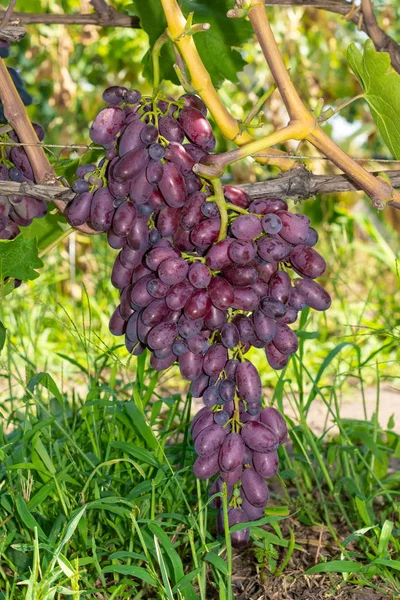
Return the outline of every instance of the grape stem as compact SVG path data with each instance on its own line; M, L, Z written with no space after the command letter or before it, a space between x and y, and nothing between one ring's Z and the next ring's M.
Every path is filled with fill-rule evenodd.
M226 138L232 140L236 145L240 146L254 139L248 132L240 130L239 122L233 117L222 102L203 63L195 45L194 36L190 35L182 35L185 31L187 21L184 16L176 0L161 0L162 5L168 26L168 35L182 57L190 74L192 85L195 91L202 99L210 111L218 127ZM281 170L286 171L293 167L294 162L290 159L280 157L282 151L272 149L271 154L276 154L276 158L260 158L259 163L277 165Z
M155 93L158 89L160 84L160 66L159 61L161 49L168 40L168 34L165 30L162 35L157 39L153 47L152 52L153 76L153 86Z
M252 121L255 117L261 110L266 101L268 100L277 87L274 83L262 96L256 103L252 109L243 123L246 126L250 126Z
M222 182L219 177L215 178L212 178L211 181L214 191L215 201L218 207L220 215L220 221L221 221L219 234L218 241L221 241L227 238L228 221L228 217L227 204L225 200Z

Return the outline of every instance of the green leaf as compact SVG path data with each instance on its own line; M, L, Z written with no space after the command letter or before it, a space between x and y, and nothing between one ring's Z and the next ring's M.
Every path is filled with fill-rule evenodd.
M112 565L102 569L102 573L118 573L122 575L126 575L138 578L155 587L156 587L156 582L147 570L141 567L137 567L130 565Z
M208 31L195 34L195 42L202 60L209 73L214 86L219 87L225 79L232 81L238 81L238 72L242 71L246 63L241 54L236 48L245 43L252 35L252 29L249 23L243 19L227 19L226 14L232 7L231 0L202 0L198 1L188 0L183 0L180 4L183 13L187 17L189 13L194 12L193 24L198 23L209 23L211 27ZM166 23L160 0L134 0L133 4L127 7L128 12L139 17L142 28L148 33L151 48L166 28ZM170 43L163 47L160 56L161 77L178 83L173 66L176 60ZM144 75L146 79L152 79L152 67L149 52L144 59L145 66Z
M21 234L25 240L30 240L37 239L37 246L39 251L46 248L51 244L59 237L60 237L64 230L61 225L66 225L65 217L58 211L56 213L48 212L45 217L38 219L34 219L30 225L21 229ZM50 204L47 210L51 210L52 205Z
M0 353L3 348L6 340L6 331L7 331L2 322L0 320Z
M220 571L223 575L227 575L228 571L228 567L225 561L218 555L212 552L209 552L205 555L204 559L205 561L210 563Z
M362 571L364 565L350 561L346 561L337 560L328 562L324 563L321 563L307 570L304 574L309 574L326 572L345 573L357 573Z
M363 89L373 117L383 139L394 157L400 160L400 75L391 68L390 55L384 52L377 52L371 40L367 40L361 52L354 43L349 46L347 55L350 66L360 83Z
M2 279L10 277L24 281L35 279L40 275L33 269L41 268L44 264L38 256L38 253L36 240L25 240L21 235L11 241L0 241L0 275Z
M16 508L21 520L32 534L36 526L39 538L43 541L47 540L46 536L38 523L27 507L27 506L22 496L17 496L16 501Z
M142 462L158 468L160 465L159 461L147 450L139 447L129 442L116 441L111 443L111 447L118 449L124 452L133 456Z

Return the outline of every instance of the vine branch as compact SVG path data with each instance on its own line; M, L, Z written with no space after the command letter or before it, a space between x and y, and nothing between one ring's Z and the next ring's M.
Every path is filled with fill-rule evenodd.
M140 28L139 18L115 11L111 15L106 19L100 16L97 12L90 14L82 14L78 13L72 14L38 13L18 12L12 12L12 19L19 19L21 23L26 25L33 24L42 24L51 25L55 24L70 25L92 25L104 27L115 27ZM4 17L5 11L0 11L0 18Z
M324 194L360 191L362 189L345 175L316 175L310 172L303 166L276 177L262 182L239 185L254 199L268 197L278 197L284 199L305 200L318 194ZM73 199L76 195L70 188L53 185L32 184L27 182L17 183L10 181L0 181L0 195L28 195L47 202L58 202L66 203ZM387 170L383 172L389 177L393 187L400 188L400 170ZM376 171L371 174L377 176L383 171Z
M303 138L311 143L337 166L362 189L369 195L375 207L382 208L385 202L393 201L400 204L400 193L392 188L389 183L375 177L354 161L326 135L304 104L294 87L282 58L270 25L264 5L258 0L248 0L248 16L265 57L273 75L289 115L291 125L295 122L303 126L304 132ZM241 7L241 0L239 1L237 6Z
M392 66L400 74L400 45L387 34L379 25L375 14L373 8L371 0L361 0L361 5L363 18L364 28L366 32L372 41L377 51L384 51L390 54Z

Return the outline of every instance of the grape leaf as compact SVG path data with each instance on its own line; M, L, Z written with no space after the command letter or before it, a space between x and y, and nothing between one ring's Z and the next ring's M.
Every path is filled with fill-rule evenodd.
M31 280L40 276L34 269L41 268L43 264L42 260L38 257L38 253L36 240L25 240L21 235L11 241L0 241L0 278L10 277L24 281Z
M184 0L180 3L183 14L187 17L190 12L194 12L193 23L209 23L212 27L207 31L195 34L196 45L202 59L209 73L214 86L219 87L225 79L235 82L238 78L237 74L243 69L246 63L241 54L237 49L253 35L251 25L243 19L227 19L226 14L232 7L232 0L204 0L198 1ZM128 12L140 18L141 25L148 35L151 47L167 27L163 11L159 0L135 0L132 4L127 7ZM161 51L160 60L161 77L179 84L173 66L175 59L171 44L167 44ZM145 65L144 74L146 78L152 78L152 68L149 51L144 59Z
M42 219L34 219L30 225L21 229L21 233L25 240L37 239L37 246L39 251L47 247L59 237L60 237L64 230L66 225L65 219L61 213L57 211L55 212L50 212L54 206L49 203L48 208L49 212Z
M364 45L362 53L354 43L349 46L347 55L350 66L360 83L363 89L373 117L383 139L394 157L400 160L400 75L391 68L390 57L388 53L376 51L370 39Z

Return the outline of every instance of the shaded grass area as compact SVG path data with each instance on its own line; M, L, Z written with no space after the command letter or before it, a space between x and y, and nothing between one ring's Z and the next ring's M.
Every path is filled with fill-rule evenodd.
M228 541L215 535L215 512L208 504L206 484L194 481L191 471L194 453L189 433L191 399L175 368L160 376L149 369L145 356L129 360L120 342L107 333L107 323L118 295L108 284L112 254L102 240L94 239L89 247L79 236L49 256L50 265L39 280L16 291L2 308L2 318L9 330L8 343L1 356L0 539L0 599L98 598L217 598L242 597L289 598L294 584L299 598L309 588L340 597L400 597L398 517L400 440L393 419L381 424L379 417L381 383L399 388L399 336L400 318L395 239L381 233L367 218L360 220L356 236L352 224L342 216L326 227L319 246L331 268L323 283L333 293L334 303L327 315L304 313L298 327L300 349L285 371L277 374L267 369L264 354L254 351L250 356L259 367L265 387L265 402L283 409L284 402L290 402L290 443L280 450L281 472L271 483L271 500L264 519L251 527L252 545L242 554L232 552ZM376 388L376 410L361 420L341 418L341 400L357 388L362 402L367 386ZM339 432L334 438L327 423L318 436L309 428L309 410L316 398L325 405ZM70 258L76 249L77 265Z

